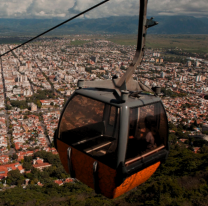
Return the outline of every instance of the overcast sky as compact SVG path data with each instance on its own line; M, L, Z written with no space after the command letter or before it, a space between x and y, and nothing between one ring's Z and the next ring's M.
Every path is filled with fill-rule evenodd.
M102 1L103 0L0 0L0 18L43 18L60 17L65 19L70 17ZM167 15L188 15L198 17L208 17L208 0L149 0L148 7L148 16ZM138 15L139 5L139 0L112 0L107 3L92 11L85 15L85 18L97 18L110 16L133 15Z

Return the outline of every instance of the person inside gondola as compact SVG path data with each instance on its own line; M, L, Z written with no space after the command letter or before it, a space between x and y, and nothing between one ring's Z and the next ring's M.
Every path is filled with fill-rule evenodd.
M157 149L157 145L155 139L155 138L157 134L157 124L153 116L147 116L145 119L146 132L145 137L145 146L144 144L143 152L148 152L155 149L156 147Z

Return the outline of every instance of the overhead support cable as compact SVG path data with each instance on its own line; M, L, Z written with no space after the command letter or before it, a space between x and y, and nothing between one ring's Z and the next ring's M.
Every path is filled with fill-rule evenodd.
M47 33L65 24L65 23L69 22L74 19L94 9L97 7L98 7L107 2L111 0L105 0L101 2L82 12L74 16L69 19L68 19L61 23L57 25L42 33L36 36L25 42L2 54L0 56L1 57L9 53L18 48L19 48L24 45L34 40Z

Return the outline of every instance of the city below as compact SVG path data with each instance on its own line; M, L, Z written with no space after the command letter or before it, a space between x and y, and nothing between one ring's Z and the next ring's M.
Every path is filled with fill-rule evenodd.
M90 81L100 81L106 79L111 79L115 75L121 77L126 71L133 59L135 52L136 46L125 45L125 46L114 43L101 36L94 38L91 35L87 36L76 35L62 38L41 39L40 41L29 44L18 49L1 58L0 85L0 189L7 189L18 185L24 188L29 184L35 184L41 186L45 184L41 179L33 178L29 175L30 172L35 173L34 169L41 170L53 166L53 161L48 157L43 156L49 153L58 156L57 150L53 147L53 138L54 132L58 125L59 117L65 103L70 96L76 89L78 79L84 79ZM137 79L149 87L160 86L162 89L161 97L166 110L170 127L169 126L170 141L176 141L180 144L182 144L196 153L201 151L202 145L194 145L193 142L196 138L208 142L208 54L200 55L196 53L179 55L182 51L178 47L167 49L145 49L145 54L142 63L133 74L133 78ZM60 185L69 182L75 182L68 174L51 176L54 182ZM16 171L17 169L21 175L28 173L20 180L12 182L11 175L8 175L10 171ZM0 53L2 54L16 46L11 44L2 44L0 47ZM174 139L173 135L177 135L177 139ZM180 133L177 128L181 128Z

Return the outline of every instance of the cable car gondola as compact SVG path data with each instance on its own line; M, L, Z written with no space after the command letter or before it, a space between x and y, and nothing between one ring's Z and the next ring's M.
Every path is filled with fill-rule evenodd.
M152 19L146 20L147 4L147 0L140 0L140 10L139 27L137 47L136 53L132 63L123 77L117 80L115 76L112 81L78 81L78 89L72 94L65 106L60 117L59 124L54 136L54 142L62 163L65 169L72 177L76 178L87 185L92 188L98 193L100 193L109 198L115 198L141 184L151 177L158 167L167 157L169 149L168 144L168 124L166 114L161 100L158 95L158 88L151 89L141 83L132 79L132 74L141 62L143 56L145 39L147 28L158 24Z

